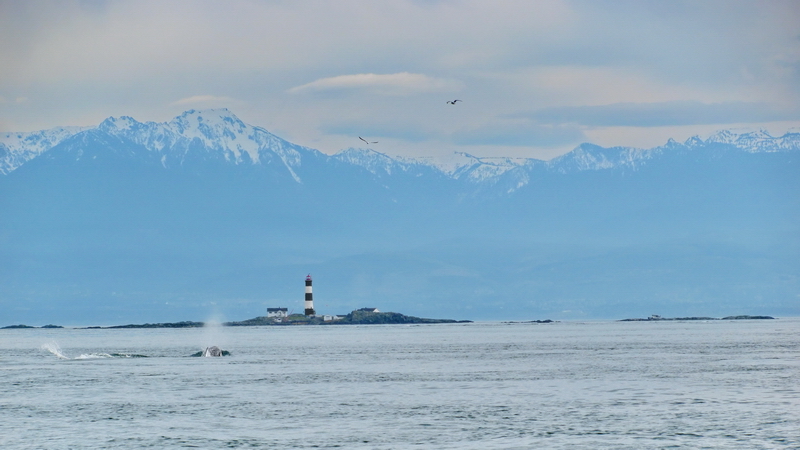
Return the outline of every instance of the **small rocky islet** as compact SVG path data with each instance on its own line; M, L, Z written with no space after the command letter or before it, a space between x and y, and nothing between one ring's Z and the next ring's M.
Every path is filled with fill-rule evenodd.
M771 316L757 315L747 315L727 316L722 318L706 317L684 317L668 318L657 315L653 315L647 318L631 318L619 320L624 322L637 321L706 321L729 320L774 320L775 318Z

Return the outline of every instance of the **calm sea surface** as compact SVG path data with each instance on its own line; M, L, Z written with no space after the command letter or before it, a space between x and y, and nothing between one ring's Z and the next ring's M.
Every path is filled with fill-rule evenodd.
M488 323L404 326L332 326L90 330L72 329L0 330L0 449L276 448L417 449L659 449L663 448L754 449L800 448L800 318L774 320L689 322ZM188 356L214 344L233 354L219 359Z

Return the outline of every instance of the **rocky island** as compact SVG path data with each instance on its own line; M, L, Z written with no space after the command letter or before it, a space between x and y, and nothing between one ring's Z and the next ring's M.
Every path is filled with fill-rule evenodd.
M652 315L647 318L633 318L623 319L619 321L701 321L724 320L773 320L776 318L769 316L753 316L749 315L727 316L722 318L706 317L687 317L667 318L656 315Z
M241 321L223 322L221 326L286 326L309 325L354 325L377 324L429 324L452 323L468 323L473 322L468 320L438 319L421 318L393 312L377 312L357 310L343 316L308 316L301 314L293 314L286 317L268 317L262 316ZM171 323L158 323L132 324L103 327L86 327L90 329L147 328L182 328L203 327L205 322L182 321Z

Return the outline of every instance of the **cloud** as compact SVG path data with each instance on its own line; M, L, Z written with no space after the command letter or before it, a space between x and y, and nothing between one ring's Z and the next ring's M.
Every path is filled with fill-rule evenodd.
M672 101L649 103L617 103L604 105L551 107L527 113L514 114L510 117L524 117L532 119L541 124L573 124L585 126L620 126L643 127L746 123L755 122L768 122L792 120L800 120L800 110L796 107L788 109L761 102L735 102L703 103L695 101Z
M170 105L177 106L187 105L201 103L234 103L238 101L234 99L229 97L224 96L202 95L193 96L181 99L171 103Z
M0 1L0 84L0 129L29 130L64 125L92 125L111 115L131 115L140 120L166 120L185 109L228 107L253 124L260 125L306 145L333 151L352 134L371 134L385 146L396 135L397 152L420 154L422 149L457 150L458 143L490 152L524 151L512 144L572 142L603 136L612 145L636 145L645 134L665 133L668 127L686 134L672 136L680 141L713 125L668 125L664 124L732 123L773 128L765 120L798 117L800 90L800 48L796 23L800 22L797 1L710 0L703 2L543 0L509 0L497 3L474 0L426 0L307 2L236 0L222 3L211 0L136 1L70 0L49 3ZM463 98L457 109L444 104L445 99Z
M386 95L406 95L430 92L453 92L463 89L463 83L457 80L437 78L425 75L405 72L390 74L376 74L372 73L345 75L319 79L309 83L289 89L288 93L308 93L328 91L365 91L372 93Z

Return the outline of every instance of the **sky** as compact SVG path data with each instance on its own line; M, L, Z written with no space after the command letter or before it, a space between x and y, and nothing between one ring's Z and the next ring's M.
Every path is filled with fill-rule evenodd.
M350 147L364 147L358 136L377 142L370 147L388 155L433 156L464 152L478 156L503 156L551 159L586 141L605 146L655 147L672 138L682 141L696 135L706 137L721 129L765 129L777 137L800 124L800 3L795 0L745 1L666 1L366 0L100 1L0 1L0 132L41 130L59 126L95 126L110 116L130 116L140 121L166 122L188 109L228 108L247 124L260 126L287 140L331 154Z

